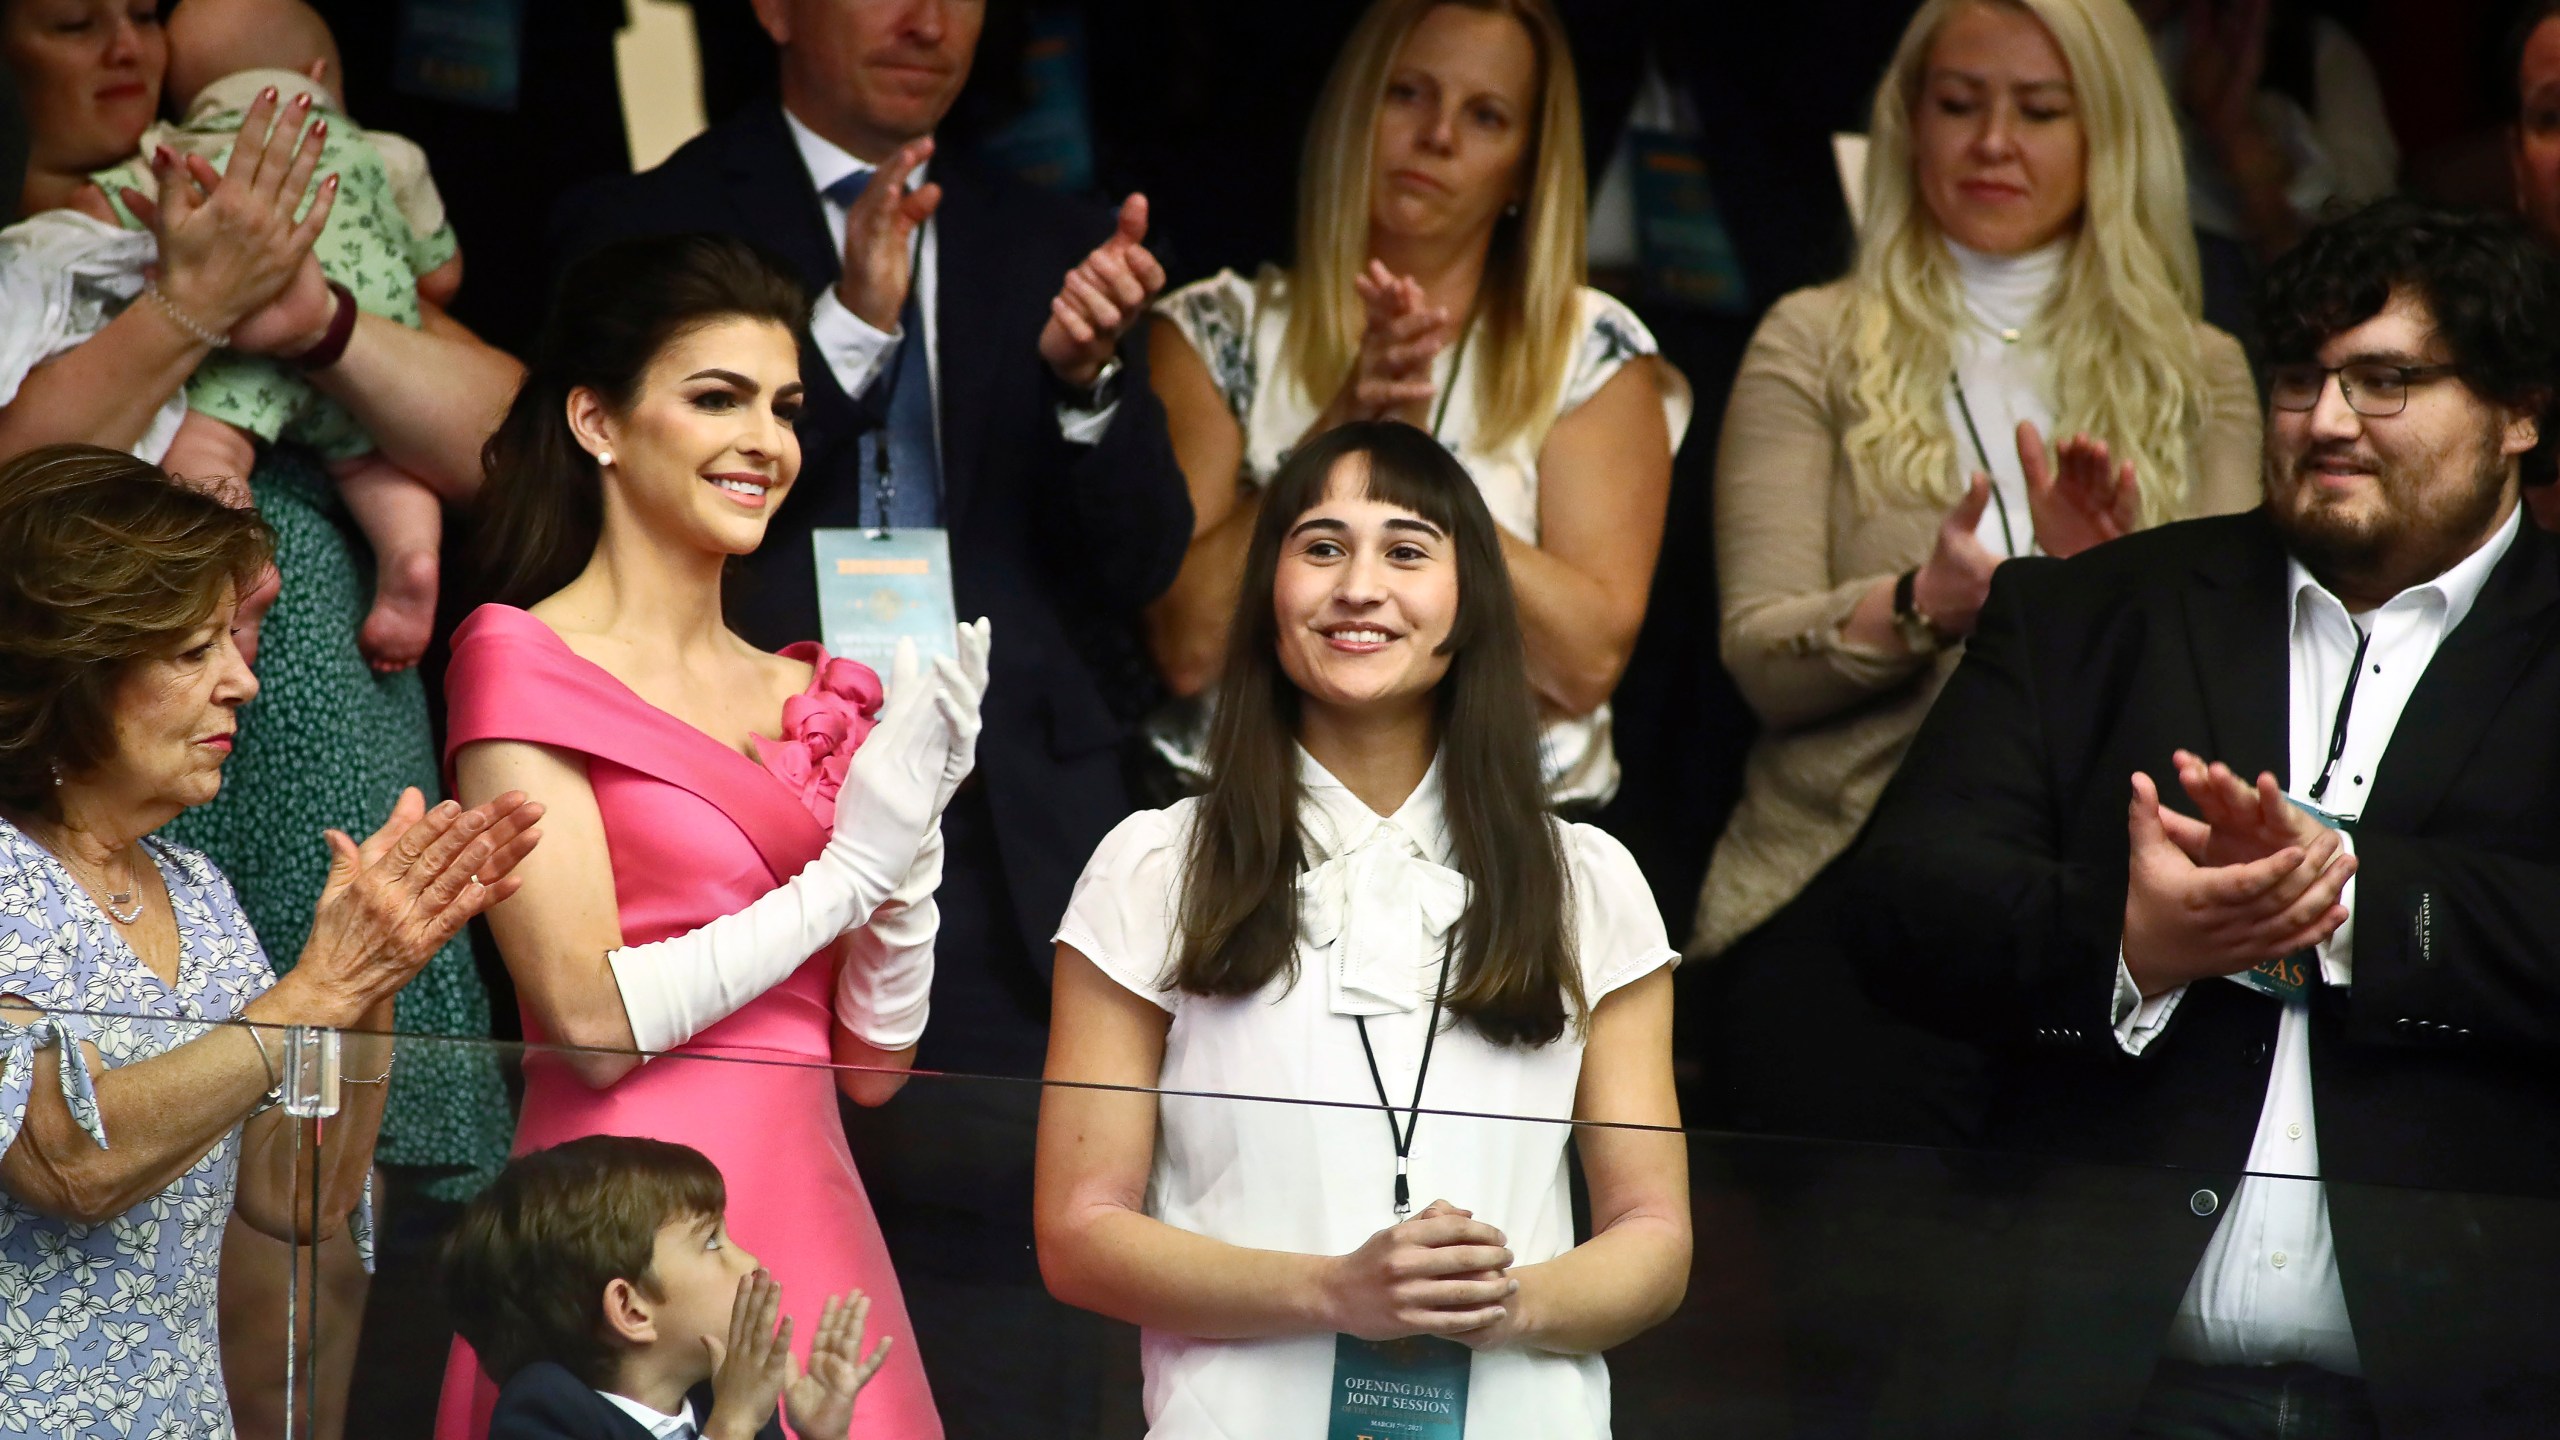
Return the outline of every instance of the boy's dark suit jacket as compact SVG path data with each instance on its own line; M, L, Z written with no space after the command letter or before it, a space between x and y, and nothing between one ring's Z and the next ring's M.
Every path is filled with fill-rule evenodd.
M541 1360L520 1370L502 1389L491 1418L488 1440L649 1440L649 1432L633 1418L559 1364ZM707 1381L688 1394L698 1428L709 1419L712 1390ZM785 1440L778 1415L758 1431L758 1440Z
M2192 813L2170 765L2178 747L2290 782L2287 557L2272 523L2254 512L2160 527L2065 561L2027 559L2001 566L1967 651L1882 800L1856 859L1862 961L1880 994L2001 1054L1993 1143L2050 1162L2010 1168L1975 1208L1992 1249L1944 1298L1943 1339L1975 1348L1929 1367L1958 1434L2121 1434L2251 1147L2269 1076L2278 1005L2219 978L2193 984L2164 1032L2137 1058L2122 1053L2110 1024L2127 882L2129 775L2149 772L2167 803ZM2560 901L2560 542L2527 520L2466 617L2442 642L2399 718L2358 825L2352 986L2313 988L2310 1044L2319 1154L2342 1286L2385 1437L2549 1434L2560 1405Z
M996 644L978 760L1021 946L1009 967L1044 1001L1053 930L1081 868L1108 830L1134 808L1122 754L1155 684L1135 638L1139 612L1173 582L1191 537L1192 507L1145 370L1143 336L1124 346L1117 412L1102 439L1084 447L1059 435L1056 389L1036 344L1063 276L1113 230L1111 214L936 155L931 174L944 193L935 219L942 499L960 616L992 616ZM692 140L654 170L589 186L567 197L556 217L562 264L614 239L697 230L743 237L782 260L815 295L838 279L842 260L778 104L767 99ZM810 531L861 524L857 439L866 422L815 351L803 347L802 470L730 601L730 623L764 648L820 637ZM1037 1074L1045 1030L1036 1013L1013 1022L1027 1033L985 1038L1008 1053L967 1054L951 1047L994 1016L938 1006L928 1048L943 1067L1004 1066ZM945 969L986 963L945 948Z

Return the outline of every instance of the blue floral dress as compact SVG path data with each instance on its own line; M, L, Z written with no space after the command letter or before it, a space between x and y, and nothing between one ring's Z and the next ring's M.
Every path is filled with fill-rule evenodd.
M110 1222L86 1226L39 1213L0 1190L0 1435L113 1436L136 1440L227 1440L234 1434L221 1373L216 1305L221 1241L233 1204L241 1132L237 1125L177 1181ZM0 994L55 1012L23 1025L0 1019L0 1154L18 1139L35 1085L59 1085L78 1124L102 1147L109 1145L81 1041L93 1045L109 1069L153 1058L206 1033L273 983L273 972L228 880L197 851L157 839L147 840L174 907L181 944L174 990L142 964L84 891L50 854L0 819Z

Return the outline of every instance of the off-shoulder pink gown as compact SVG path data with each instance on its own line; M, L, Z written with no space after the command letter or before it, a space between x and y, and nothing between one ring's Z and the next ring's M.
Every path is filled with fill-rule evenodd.
M801 870L826 843L835 782L878 701L878 679L851 661L830 661L815 643L783 651L816 667L811 689L785 709L785 739L766 753L797 785L644 700L525 611L491 604L476 611L455 634L448 677L449 757L472 742L515 739L584 756L608 841L623 939L633 945L682 934L743 907ZM834 951L819 951L789 979L691 1040L601 1091L589 1088L555 1058L529 1051L515 1154L602 1132L686 1143L711 1157L726 1177L729 1231L778 1278L803 1362L825 1297L855 1287L870 1294L869 1336L896 1338L891 1358L858 1399L854 1440L937 1440L943 1433L892 1264L841 1126L830 1059ZM467 1346L456 1340L443 1387L436 1440L482 1440L496 1393ZM527 1040L543 1039L531 1014L524 1017ZM718 1063L713 1055L767 1063Z

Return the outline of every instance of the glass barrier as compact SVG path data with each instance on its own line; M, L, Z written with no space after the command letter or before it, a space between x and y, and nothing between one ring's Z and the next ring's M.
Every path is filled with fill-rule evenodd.
M1178 1156L1149 1192L1164 1213L1209 1217L1273 1251L1345 1254L1395 1222L1390 1122L1379 1105L1049 1085L1023 1078L859 1071L765 1056L636 1057L403 1035L395 1065L425 1076L497 1059L532 1143L592 1132L690 1135L719 1156L732 1238L721 1265L754 1258L775 1272L805 1358L829 1290L859 1284L872 1294L868 1333L898 1340L856 1404L853 1435L1140 1437L1151 1385L1160 1411L1244 1405L1236 1434L1420 1438L1451 1385L1467 1388L1471 1434L1762 1437L2125 1433L2137 1410L2229 1404L2227 1356L2291 1362L2248 1372L2302 1404L2374 1407L2387 1434L2532 1434L2560 1409L2560 1350L2548 1344L2560 1208L2551 1197L2330 1182L2311 1208L2336 1250L2292 1241L2304 1180L2233 1172L2101 1165L2046 1157L1592 1125L1426 1104L1413 1114L1412 1213L1446 1198L1502 1229L1518 1268L1602 1230L1621 1238L1524 1289L1521 1318L1566 1351L1607 1341L1597 1360L1500 1343L1481 1354L1343 1342L1288 1308L1310 1271L1275 1268L1267 1324L1296 1338L1207 1342L1153 1334L1058 1299L1129 1313L1107 1262L1053 1252L1045 1274L1031 1228L1034 1145L1041 1106L1131 1100L1152 1106ZM341 1273L331 1248L268 1242L293 1268L225 1256L220 1355L245 1436L463 1437L493 1389L453 1344L454 1310L491 1297L447 1292L444 1250L480 1177L381 1165L369 1203L374 1273ZM207 1354L101 1359L165 1313L173 1249L217 1245L215 1218L174 1210L157 1252L71 1261L35 1232L58 1223L13 1207L16 1238L0 1234L0 1381L24 1433L149 1435L112 1423L131 1395L202 1383ZM341 1053L337 1113L328 1116L326 1038L268 1035L305 1111L281 1132L320 1174L343 1162L362 1124ZM1617 1213L1655 1140L1685 1161L1690 1256L1683 1284L1646 1271L1666 1217ZM86 1317L29 1339L29 1298L68 1265L88 1265ZM2262 1302L2258 1329L2231 1325L2189 1292L2200 1263ZM471 1273L513 1287L557 1270L525 1254ZM1497 1193L1444 1193L1446 1176L1508 1174ZM1369 1428L1335 1428L1333 1403L1372 1405ZM651 1315L702 1291L680 1286L637 1301ZM1230 1262L1185 1251L1168 1273ZM142 1227L148 1201L113 1226Z
M162 1012L42 1009L13 1003L0 1019L0 1145L10 1164L0 1175L0 1435L167 1437L225 1434L296 1439L343 1431L346 1377L317 1362L361 1295L362 1251L372 1240L361 1145L350 1150L349 1128L370 1129L340 1070L348 1039L333 1030L174 1018ZM379 1036L354 1042L376 1054L388 1048Z

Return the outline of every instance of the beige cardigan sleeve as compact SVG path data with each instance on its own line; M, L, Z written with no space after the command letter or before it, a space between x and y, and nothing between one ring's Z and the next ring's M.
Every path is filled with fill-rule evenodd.
M1775 305L1752 337L1724 415L1715 484L1715 545L1722 605L1720 649L1725 666L1764 725L1783 731L1822 721L1910 680L1926 662L1903 653L1884 654L1846 645L1839 632L1865 594L1890 574L1836 576L1832 564L1833 508L1841 422L1831 402L1823 361L1828 334L1840 322L1845 288L1838 285L1795 293Z
M2259 506L2263 497L2263 408L2243 351L2236 339L2214 327L2197 326L2206 377L2206 407L2197 449L2198 461L2183 519L2244 512Z

